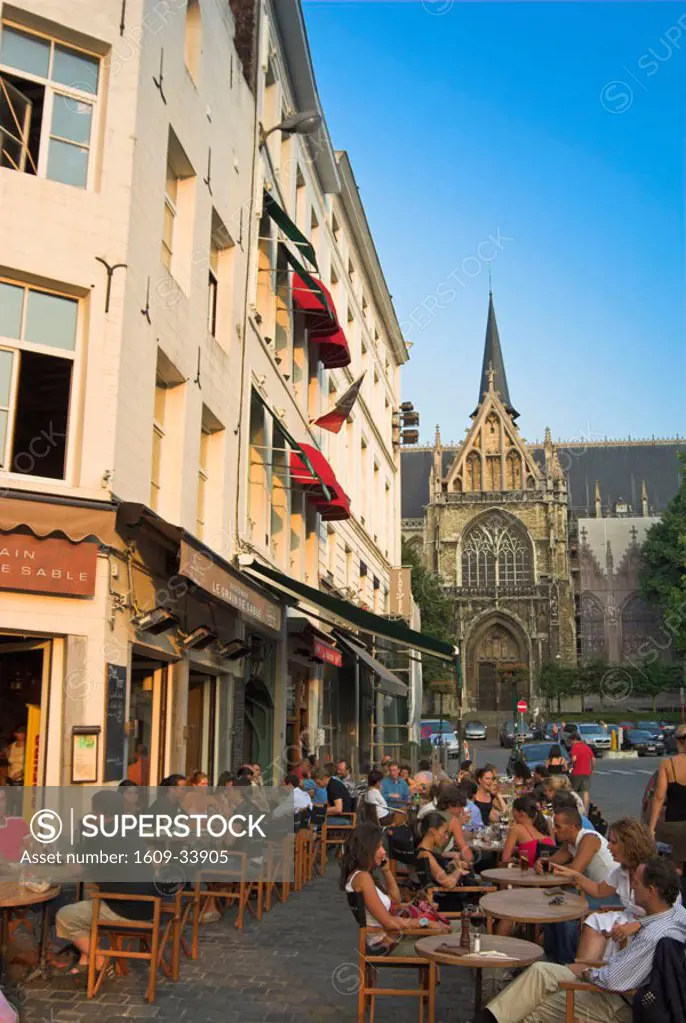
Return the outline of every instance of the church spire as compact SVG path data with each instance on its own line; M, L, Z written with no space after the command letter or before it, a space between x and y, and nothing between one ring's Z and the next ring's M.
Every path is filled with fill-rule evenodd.
M483 399L483 395L489 391L489 376L492 369L493 389L499 393L500 398L509 414L516 420L518 413L511 404L504 363L494 308L492 291L489 290L489 305L479 398L477 410Z

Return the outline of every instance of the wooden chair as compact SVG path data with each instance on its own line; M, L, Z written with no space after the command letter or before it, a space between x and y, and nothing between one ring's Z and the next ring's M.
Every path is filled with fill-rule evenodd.
M235 904L237 910L235 924L236 929L243 929L245 911L249 906L249 900L255 889L255 882L249 882L247 876L247 854L243 852L231 852L231 858L235 864L234 868L223 867L201 872L197 875L194 887L194 895L198 909L193 916L191 957L197 959L199 940L199 926L202 915L213 899L226 906ZM261 879L257 887L259 917L262 911L263 885Z
M294 828L294 891L300 891L304 886L307 874L307 865L308 851L310 844L310 832L309 825L311 810L305 809L295 815Z
M578 991L586 991L607 994L606 989L601 988L593 984L578 980L580 981L562 981L560 984L560 989L566 992L565 1023L576 1023L575 1008L575 993ZM623 992L628 995L632 995L634 992Z
M155 1000L157 973L163 963L165 949L175 931L174 924L175 917L180 915L181 893L177 893L176 904L173 913L162 913L162 896L100 893L96 891L93 897L93 905L87 981L87 998L94 998L102 983L110 960L115 959L120 972L128 972L124 960L141 960L149 963L149 976L146 998L151 1004ZM104 899L107 903L128 902L152 903L152 921L127 920L114 922L100 917L100 906ZM99 939L105 935L109 941L109 946L102 946ZM98 971L96 961L100 956L105 960ZM174 970L174 954L172 950L172 965L168 967L171 976ZM131 943L138 947L131 948Z
M334 847L341 851L348 837L354 830L356 826L356 813L329 813L328 811L322 827L322 832L320 842L320 873L324 873L329 848ZM349 824L329 824L327 819L331 816L348 819Z
M369 1007L369 1023L374 1023L376 997L384 996L415 997L419 999L419 1023L424 1023L424 1009L427 1008L427 1023L435 1023L435 1007L437 972L437 964L414 954L405 956L375 954L367 950L367 937L384 933L383 928L369 928L366 924L366 907L361 893L348 893L348 901L359 927L358 959L360 974L358 984L358 1023L365 1023ZM378 973L382 968L401 969L416 969L418 973L418 986L411 988L377 987ZM427 930L422 928L403 931L403 935L418 938L427 936Z
M321 844L323 828L326 821L327 811L327 806L322 804L313 804L310 820L311 842L310 858L308 866L308 871L310 879L313 877L315 869L320 875L322 872L320 865L321 861Z
M289 898L291 887L290 877L294 870L294 837L289 836L278 842L269 842L267 846L267 861L264 882L264 910L270 912L274 895L282 902L286 902Z

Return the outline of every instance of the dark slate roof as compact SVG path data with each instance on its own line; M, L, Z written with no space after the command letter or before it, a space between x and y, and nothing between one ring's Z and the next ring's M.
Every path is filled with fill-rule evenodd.
M488 371L491 366L494 373L494 390L498 392L507 411L515 418L519 415L511 404L504 362L495 313L492 292L489 292L489 302L486 334L482 366L480 390L477 404L477 408L482 403L483 394L489 391Z
M678 491L680 479L677 452L686 452L686 441L662 442L631 442L583 443L578 447L560 445L557 450L561 465L567 477L570 509L579 515L595 513L595 482L599 482L601 502L604 513L611 512L616 502L622 499L629 504L634 515L640 515L642 482L646 482L649 509L658 514L663 512L668 502ZM531 446L532 453L539 463L543 463L543 448Z
M595 480L599 481L603 510L608 513L620 498L627 502L635 515L641 513L641 481L646 480L649 508L654 513L661 513L679 488L678 450L686 453L686 440L670 442L623 442L591 443L577 447L561 445L557 448L561 464L567 475L571 510L578 515L595 514ZM402 449L402 518L420 518L429 499L429 481L433 455L432 448L419 447ZM443 450L443 474L446 474L459 448L450 447ZM543 447L531 445L530 449L539 464L543 464Z

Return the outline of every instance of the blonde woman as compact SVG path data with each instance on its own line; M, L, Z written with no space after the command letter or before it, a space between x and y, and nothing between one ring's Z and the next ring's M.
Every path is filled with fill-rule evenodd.
M608 833L608 847L617 866L605 881L595 882L583 873L561 865L554 864L554 870L557 875L570 880L592 899L604 900L611 897L620 898L622 909L591 913L585 920L577 955L577 961L590 962L605 960L619 950L619 943L635 935L640 929L640 919L645 916L645 911L636 905L634 895L634 877L639 866L658 854L655 844L648 830L635 819L623 818L610 826Z
M545 780L544 786L547 799L552 802L554 796L561 792L568 792L572 794L578 810L584 819L585 817L585 809L581 797L573 791L570 779L565 775L553 775ZM590 822L584 827L593 827Z

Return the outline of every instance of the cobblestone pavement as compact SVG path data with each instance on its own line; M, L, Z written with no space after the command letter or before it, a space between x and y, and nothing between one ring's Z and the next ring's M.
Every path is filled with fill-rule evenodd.
M292 894L285 904L277 902L259 923L248 914L242 933L233 928L233 913L218 923L201 927L199 960L182 959L181 980L176 984L160 977L155 1005L148 1005L144 998L145 980L136 963L131 965L131 975L108 981L97 998L89 1002L82 993L51 990L49 981L26 989L23 1007L27 1023L91 1023L114 1023L123 1019L194 1020L221 1023L318 1023L357 1020L356 924L337 883L337 873L332 862L323 878L316 877L301 893ZM442 967L437 1000L437 1023L453 1020L464 1022L472 1017L472 977L462 968ZM378 998L376 1022L415 1023L419 1016L416 998ZM384 972L384 977L397 986L416 984L416 972Z

